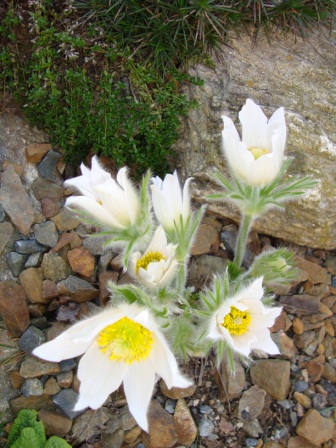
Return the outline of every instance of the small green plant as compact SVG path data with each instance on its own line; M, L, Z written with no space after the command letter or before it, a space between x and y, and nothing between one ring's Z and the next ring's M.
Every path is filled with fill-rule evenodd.
M55 436L50 437L47 441L46 437L44 427L42 422L37 421L36 417L38 413L34 410L30 410L24 409L20 410L11 427L5 448L72 448L69 444L59 437Z

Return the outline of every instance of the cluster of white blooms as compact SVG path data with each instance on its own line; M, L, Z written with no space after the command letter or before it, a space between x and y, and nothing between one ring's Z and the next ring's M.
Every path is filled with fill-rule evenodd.
M219 363L222 359L223 348L247 358L254 349L275 355L280 353L278 348L271 338L269 330L282 310L265 304L263 282L277 282L281 276L286 280L292 270L289 257L284 250L262 254L248 270L242 270L241 263L251 220L257 215L256 209L247 204L251 196L259 200L259 212L269 202L276 203L272 195L275 190L281 199L287 199L291 184L281 191L281 174L283 170L286 128L283 108L278 109L268 122L260 107L248 99L239 116L242 126L242 141L230 118L224 116L223 149L232 172L233 182L224 180L219 173L217 177L226 192L223 197L241 205L243 230L239 233L235 258L225 273L214 276L212 287L199 293L199 301L189 302L191 292L186 285L188 261L192 244L203 215L203 210L192 211L189 188L190 178L181 186L176 172L166 175L163 180L158 177L152 178L149 188L150 175L145 176L140 187L136 188L129 178L127 168L121 168L115 179L101 166L97 157L93 157L91 169L81 164L82 175L66 181L65 186L74 188L83 195L68 197L66 205L94 221L110 239L109 244L117 244L124 253L123 266L135 280L135 284L119 286L111 284L111 303L98 314L76 324L59 336L35 349L33 355L55 362L83 355L78 365L78 377L81 383L76 411L89 407L96 410L122 382L130 411L142 429L148 432L147 411L157 375L163 378L168 387L187 387L192 382L181 374L174 353L167 341L175 341L174 347L185 343L201 352L209 348L209 340L217 353ZM301 182L302 191L314 184ZM189 342L185 340L184 334L191 334ZM247 221L244 211L249 210Z

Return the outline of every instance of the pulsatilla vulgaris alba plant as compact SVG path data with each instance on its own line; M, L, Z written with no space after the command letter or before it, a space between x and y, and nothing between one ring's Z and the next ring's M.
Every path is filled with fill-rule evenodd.
M147 411L153 391L156 376L163 378L168 387L187 387L191 382L180 373L177 357L206 356L209 350L215 349L218 364L227 356L232 372L234 353L248 361L254 351L262 351L272 355L280 354L271 337L269 329L281 311L281 307L273 307L270 292L273 286L290 282L295 275L292 254L284 249L269 251L257 256L252 265L242 269L242 263L248 233L253 219L268 208L299 195L316 184L309 179L281 180L289 164L284 155L286 132L284 110L279 108L268 122L260 107L248 99L240 115L243 131L241 140L231 120L224 116L223 146L232 172L232 179L228 180L219 172L214 176L224 192L211 197L217 200L230 199L241 209L242 217L235 256L225 272L214 276L212 286L196 294L187 284L187 270L191 248L204 213L204 207L194 211L191 205L189 188L192 178L181 185L176 172L166 175L164 179L152 178L150 187L150 172L144 177L138 189L128 179L127 168L122 168L114 180L94 156L91 169L81 165L82 175L64 183L83 194L67 198L66 204L83 218L98 225L101 231L95 235L105 235L107 249L118 246L123 255L123 266L134 280L132 284L117 285L110 282L111 302L102 312L72 326L57 338L42 345L34 350L35 355L50 361L58 361L83 355L78 365L78 376L81 382L76 410L101 407L109 394L123 384L130 411L142 429L148 432Z

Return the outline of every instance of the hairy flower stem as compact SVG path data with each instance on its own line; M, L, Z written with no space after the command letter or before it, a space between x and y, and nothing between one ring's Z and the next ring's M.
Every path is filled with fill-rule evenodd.
M187 263L187 259L185 260L179 264L177 281L177 285L178 291L182 294L183 294L185 289L187 277L187 271L186 267Z
M253 221L254 217L253 215L249 215L245 215L244 214L241 222L236 245L236 252L235 257L233 262L234 262L238 269L239 268L240 268L243 260L246 248L247 238Z

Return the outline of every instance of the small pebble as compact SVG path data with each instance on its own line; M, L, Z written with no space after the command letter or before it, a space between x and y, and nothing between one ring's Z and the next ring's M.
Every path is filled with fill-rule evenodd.
M290 416L291 422L293 427L296 427L298 419L297 416L296 412L292 411L291 413L290 411Z
M284 400L277 401L278 404L285 409L287 409L287 410L293 407L294 405L295 404L291 401L286 399Z
M252 447L257 446L258 442L258 440L253 438L246 438L245 441L247 447Z
M202 417L199 423L198 430L199 428L199 435L202 437L208 437L213 431L214 430L214 426L213 422L203 417Z
M213 410L210 406L206 405L201 405L200 408L200 413L209 415L210 414L214 411Z
M175 409L176 405L176 400L170 399L169 398L166 402L164 407L167 412L171 414L174 414Z
M300 380L294 383L294 390L299 392L303 392L307 390L309 385L308 382Z
M327 404L327 399L324 395L320 393L317 393L312 395L312 402L313 408L319 411L325 408Z

